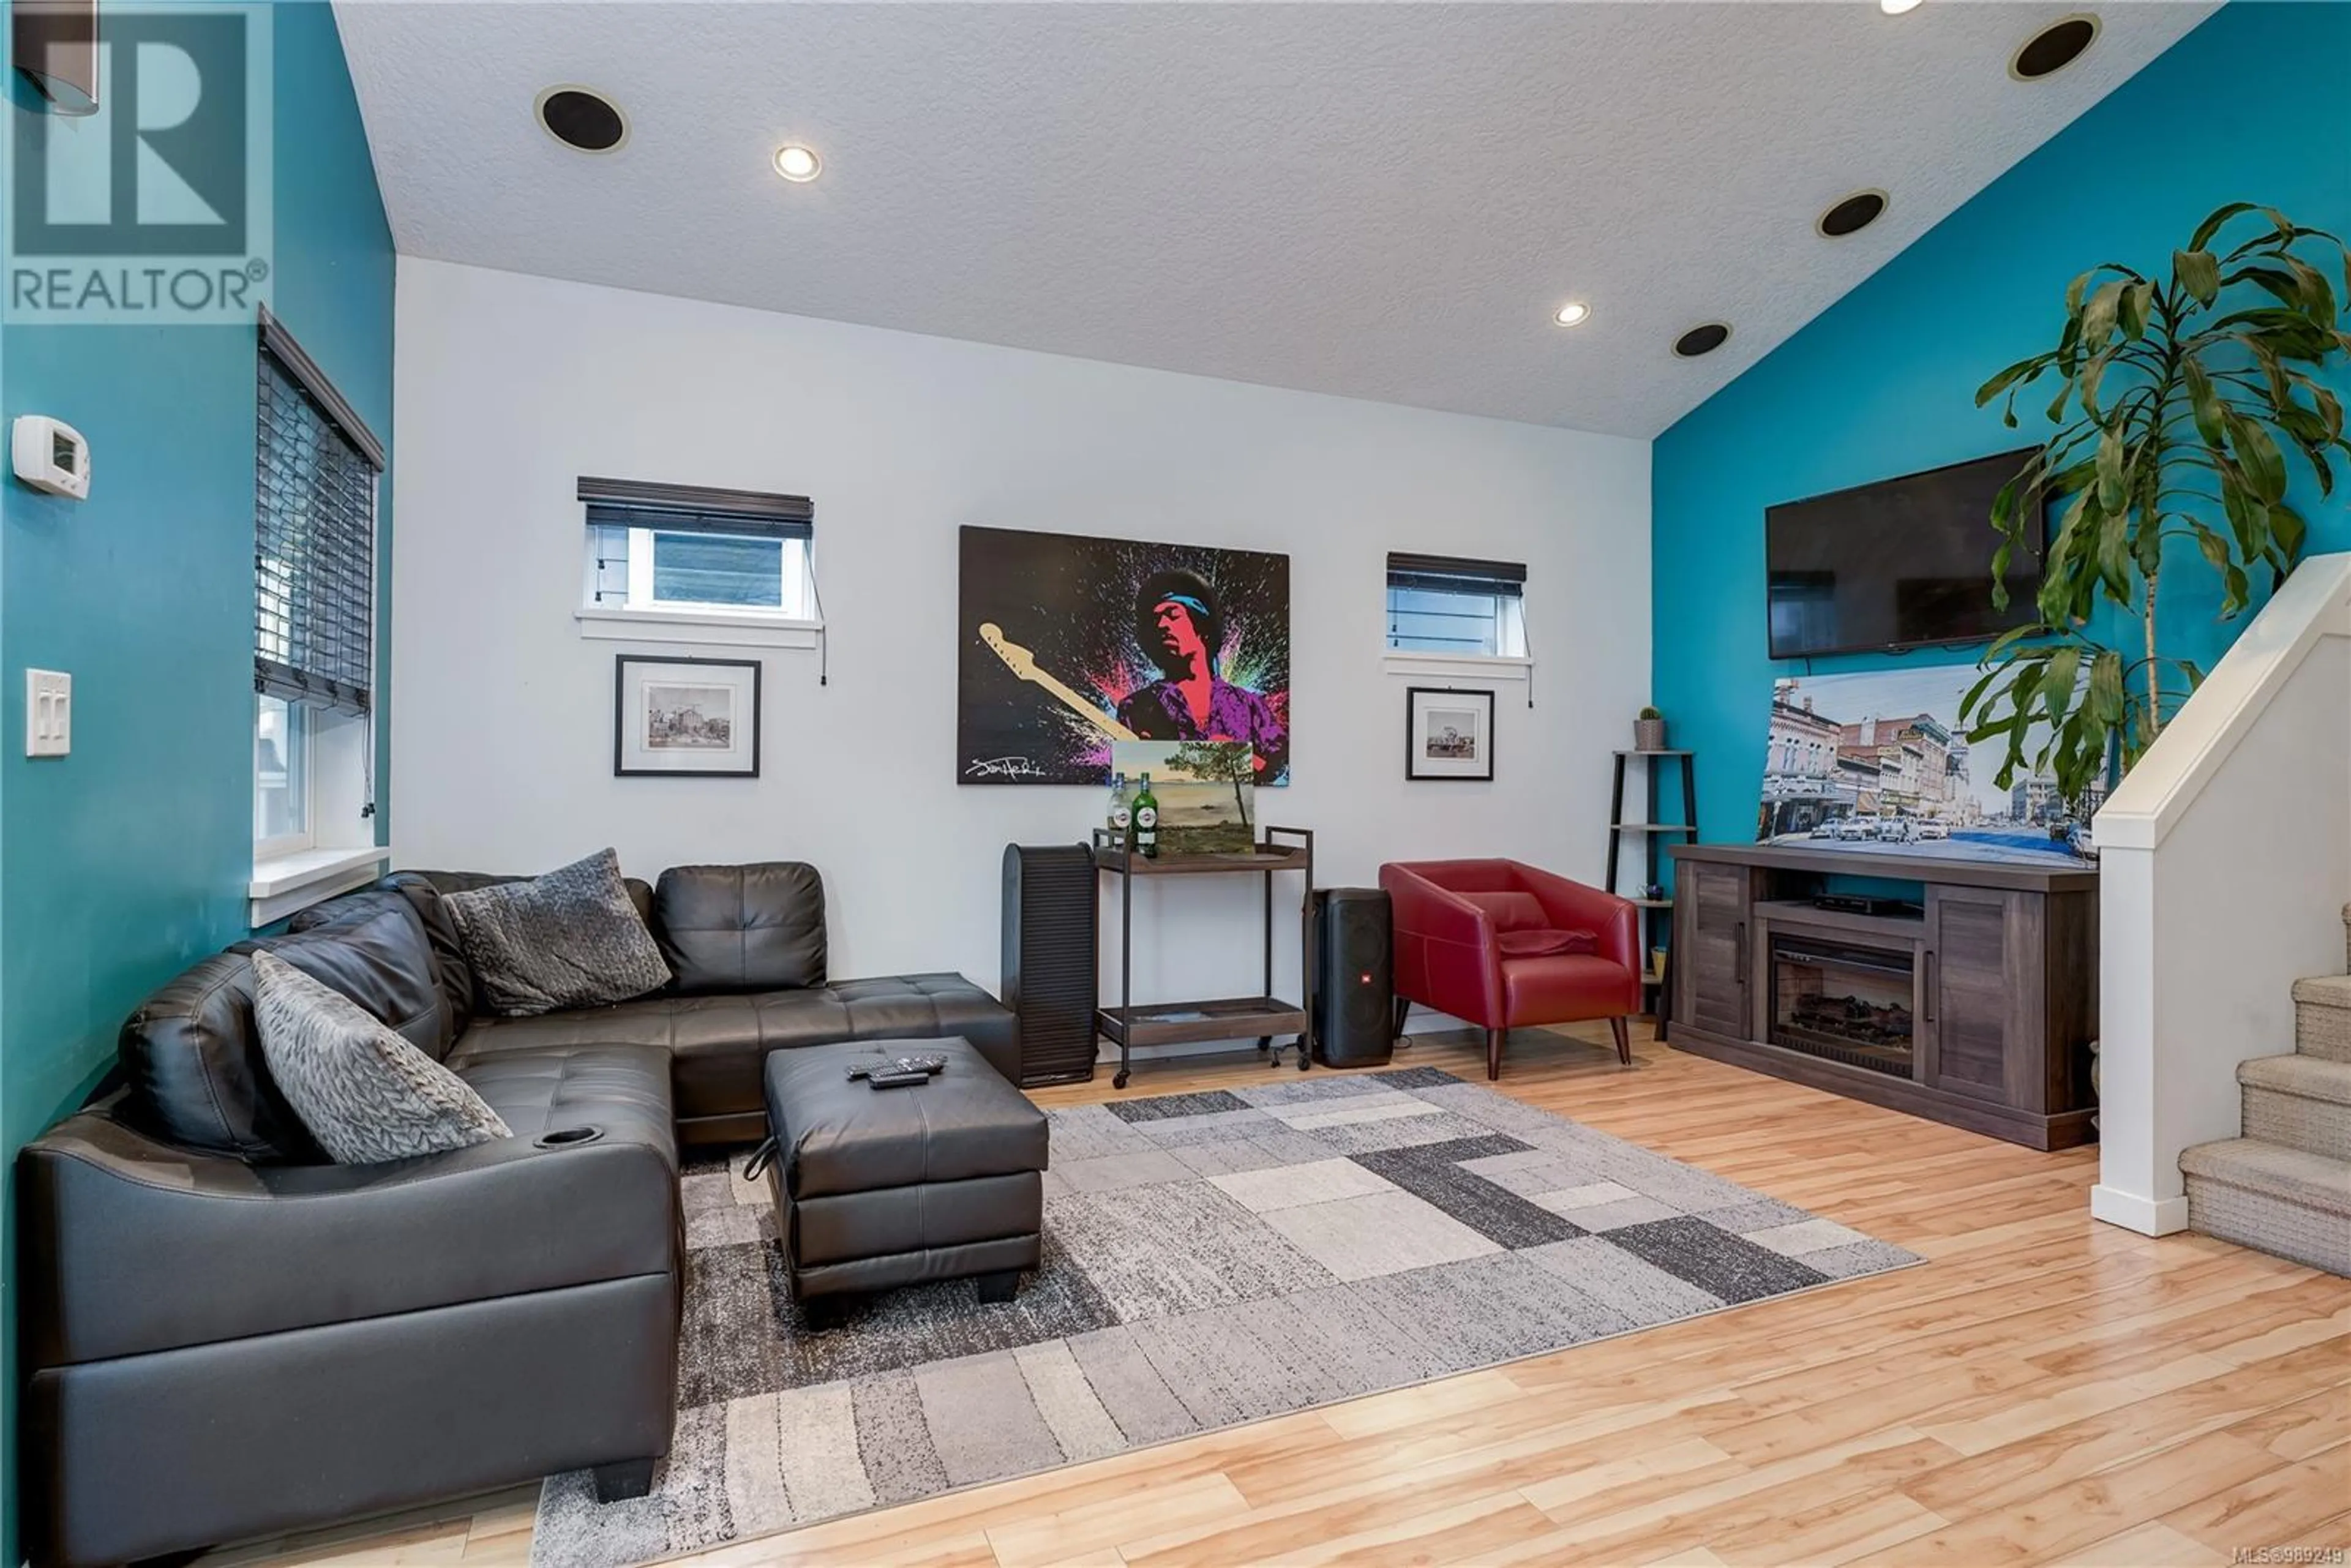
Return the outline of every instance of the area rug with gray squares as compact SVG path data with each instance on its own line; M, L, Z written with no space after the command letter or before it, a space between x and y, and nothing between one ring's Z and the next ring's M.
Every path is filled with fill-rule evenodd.
M688 1253L676 1425L671 1451L646 1499L598 1506L584 1471L549 1479L538 1511L533 1562L569 1568L633 1563L1494 1364L1920 1261L1909 1252L1433 1068L1373 1074L1301 1077L1051 1111L1042 1264L1010 1304L982 1305L970 1281L903 1289L861 1301L812 1333L789 1301L768 1191L714 1160L690 1166L682 1178Z

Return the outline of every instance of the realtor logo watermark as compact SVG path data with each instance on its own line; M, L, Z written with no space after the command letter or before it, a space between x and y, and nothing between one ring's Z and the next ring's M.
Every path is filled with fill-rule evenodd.
M78 118L45 110L21 85L7 112L5 318L12 324L249 324L269 298L272 262L271 16L268 4L127 5L110 1L99 10L99 110Z

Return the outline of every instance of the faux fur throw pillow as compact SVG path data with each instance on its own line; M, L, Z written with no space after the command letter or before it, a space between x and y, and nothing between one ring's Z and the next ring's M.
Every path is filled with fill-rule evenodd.
M666 985L673 977L658 946L631 900L613 851L608 850L527 882L496 884L444 897L469 961L493 1009L505 1016L532 1016L558 1009L606 1004L644 995Z
M453 1150L511 1135L509 1128L470 1086L350 999L266 951L253 954L256 1024L265 1059L279 1091L323 1150L338 1164L371 1164Z

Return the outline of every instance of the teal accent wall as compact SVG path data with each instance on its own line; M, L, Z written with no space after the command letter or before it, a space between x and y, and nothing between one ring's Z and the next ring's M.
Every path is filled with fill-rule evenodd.
M8 1166L6 1247L0 1250L0 1343L5 1345L5 1528L0 1528L0 1563L17 1562L13 1158L22 1145L78 1103L110 1063L119 1023L147 992L196 958L246 936L251 851L255 333L251 327L10 326L0 331L0 419L42 412L74 424L92 441L92 496L77 505L0 478L0 1128ZM387 446L392 431L393 249L332 13L320 0L287 0L273 11L275 310ZM37 761L22 757L24 668L70 671L75 681L73 755ZM380 581L389 584L389 479L380 491ZM10 71L8 114L32 113L38 99ZM379 718L378 800L389 775ZM388 635L389 603L380 605L379 638Z
M2048 392L2020 406L2017 432L1972 404L1975 389L2001 367L2055 343L2068 280L2107 258L2157 270L2210 211L2234 199L2273 204L2298 223L2351 236L2351 95L2339 88L2351 51L2351 5L2241 3L2222 9L1656 440L1653 455L1653 687L1677 745L1698 752L1700 829L1710 842L1752 838L1775 676L1975 660L1979 649L1947 649L1775 663L1768 658L1762 515L1777 503L2029 444L2052 429L2040 418ZM2165 628L2179 631L2182 654L2213 659L2246 622L2218 624L2219 591L2184 567L2162 586ZM2351 483L2325 500L2306 477L2288 497L2312 523L2311 551L2351 549ZM2009 85L1988 63L1988 114Z

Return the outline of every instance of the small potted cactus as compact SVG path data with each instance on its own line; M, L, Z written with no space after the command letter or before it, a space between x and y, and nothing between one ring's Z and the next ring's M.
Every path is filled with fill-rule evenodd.
M1667 734L1665 718L1657 708L1652 706L1641 708L1635 722L1635 750L1646 752L1655 752L1667 750Z

